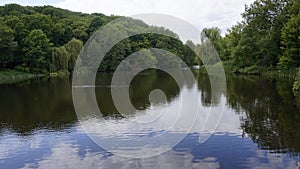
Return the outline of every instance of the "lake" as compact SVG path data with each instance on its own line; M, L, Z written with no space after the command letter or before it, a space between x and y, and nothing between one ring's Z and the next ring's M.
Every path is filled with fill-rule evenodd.
M113 74L107 73L98 73L96 81L95 91L98 104L105 120L99 133L104 147L97 145L86 131L89 126L98 126L100 122L92 118L79 122L73 106L72 95L72 79L48 78L33 79L19 84L0 85L0 168L140 168L176 168L181 169L188 168L300 168L300 101L295 99L291 90L292 82L286 79L278 80L262 77L234 75L227 74L227 91L219 91L212 93L208 75L194 70L195 81L185 81L182 87L178 86L172 77L163 72L150 70L138 74L131 83L130 92L131 101L136 110L125 115L120 115L112 99L110 82ZM224 104L223 115L217 127L204 143L200 141L203 136L201 125L197 120L202 120L197 116L196 122L187 134L178 129L170 131L164 130L165 126L174 120L172 115L166 117L156 121L157 113L162 109L176 110L182 96L191 100L185 100L188 106L183 113L187 117L194 113L189 111L189 102L195 102L195 94L201 99L198 100L201 111L210 110ZM147 154L153 150L157 151L158 155L142 158L133 158L122 156L122 152L142 152ZM148 97L153 89L159 89L165 93L166 100L151 102ZM146 123L154 118L155 124L142 130L138 130L128 121L137 120ZM156 143L151 139L159 134L163 136L165 142L158 142L153 147L140 151L145 146ZM138 144L138 140L151 140L139 146L133 147ZM109 128L118 128L118 133L109 133ZM106 146L112 146L113 152L107 150ZM119 147L110 145L118 142ZM177 138L181 138L178 142L173 142ZM122 150L121 154L115 153L119 150ZM171 145L170 149L164 148Z

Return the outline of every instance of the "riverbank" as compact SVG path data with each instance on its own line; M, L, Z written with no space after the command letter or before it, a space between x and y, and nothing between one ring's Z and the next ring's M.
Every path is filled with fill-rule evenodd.
M34 78L35 77L44 76L42 75L37 75L29 73L22 72L14 70L0 70L0 84L12 84L17 83Z
M293 87L291 87L291 89L296 97L300 97L300 69L292 69L288 71L281 71L274 68L273 69L269 68L265 68L257 66L254 66L248 67L241 69L234 69L234 67L225 63L225 64L222 65L226 74L237 74L244 75L261 77L265 77L271 79L279 80L280 79L286 79L294 81ZM217 73L220 67L219 63L215 65L204 66L200 66L199 69L202 72L207 72L206 69L208 68L212 70L216 69Z
M295 96L300 97L300 68L298 72L296 71L298 70L292 70L288 72L283 72L273 69L269 69L258 67L251 67L247 68L237 71L232 69L228 66L223 64L224 70L227 73L246 75L253 76L261 76L273 79L289 79L294 81L294 86L290 89L293 90ZM31 79L37 77L48 76L46 75L37 75L29 73L22 72L14 70L0 70L0 84L12 84L17 83ZM51 73L50 72L49 77L55 78L57 77L62 78L70 76L70 73L67 71L57 71L59 72ZM211 65L213 66L208 66L211 70L220 68L220 66L218 65ZM206 68L203 66L201 66L196 68L202 72L206 72Z
M292 79L296 80L295 79L297 75L297 69L292 69L285 71L279 70L275 68L266 68L258 66L252 66L239 69L238 69L231 65L224 63L223 66L226 73L242 74L245 75L263 76L265 77L278 79L278 78L282 79L283 78ZM214 67L213 65L212 67Z

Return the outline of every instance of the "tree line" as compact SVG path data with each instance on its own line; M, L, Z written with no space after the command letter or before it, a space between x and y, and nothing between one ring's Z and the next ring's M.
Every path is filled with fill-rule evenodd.
M243 19L242 22L238 23L227 30L225 36L221 36L221 30L215 27L211 28L207 28L202 31L202 35L207 37L215 47L218 52L224 66L226 70L237 73L258 74L264 71L272 71L280 73L295 75L297 70L300 66L300 0L256 0L250 5L245 5L245 11L241 14ZM294 91L300 91L300 81L294 84ZM203 43L196 47L200 48L206 43ZM216 64L213 60L209 63ZM300 79L300 73L298 79Z
M78 12L74 12L50 6L38 6L32 7L28 6L24 7L17 4L8 4L4 6L0 6L0 59L0 69L10 69L38 74L45 74L63 71L64 72L72 72L77 58L83 46L92 35L97 30L103 25L119 17L113 15L107 16L100 13L86 14ZM99 67L99 71L112 71L116 68L120 61L133 52L145 48L155 47L167 49L175 52L190 66L194 64L194 55L189 48L179 41L177 35L170 31L163 28L149 26L142 22L138 21L134 21L136 25L136 32L142 29L155 29L171 36L171 37L166 36L160 37L154 34L140 35L124 40L114 47L114 50L110 51L105 58L104 63ZM128 23L124 23L121 27L125 29Z
M243 21L229 28L224 36L221 35L221 30L215 27L203 29L201 35L201 44L193 44L190 40L184 44L178 40L178 36L165 28L153 27L136 20L129 20L130 23L118 24L118 28L126 30L128 24L134 24L136 28L135 32L142 30L157 29L155 30L171 36L163 36L155 34L143 34L134 36L124 40L117 44L106 56L103 62L99 67L99 71L113 71L123 59L132 53L140 50L153 47L157 48L166 49L178 55L188 66L192 66L197 62L201 65L202 61L198 59L188 46L195 50L199 54L207 47L209 38L211 44L215 47L226 70L237 73L258 74L264 71L269 70L279 72L296 74L297 68L300 67L300 0L256 0L250 5L245 7L245 11L242 13ZM70 72L73 70L77 57L83 46L92 35L97 30L103 25L119 17L114 15L108 16L99 13L87 14L78 12L74 12L50 6L34 7L26 6L26 7L15 4L9 4L4 6L0 6L0 69L10 69L39 74L44 74L62 71ZM212 65L217 63L216 57L208 57L206 62ZM294 87L295 92L300 91L300 82L296 81ZM152 63L158 62L157 58L153 57Z
M241 72L247 68L257 66L255 67L274 69L284 71L295 69L300 66L300 62L299 47L300 43L299 39L300 27L300 0L256 0L249 6L245 5L245 12L242 13L243 21L235 25L228 29L224 37L221 36L221 30L218 28L207 28L202 31L202 34L208 38L215 47L219 54L221 59L226 66L230 66L230 69L235 72Z

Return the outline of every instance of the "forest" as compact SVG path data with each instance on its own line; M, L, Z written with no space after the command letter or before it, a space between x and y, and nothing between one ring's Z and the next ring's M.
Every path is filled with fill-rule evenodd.
M300 87L300 72L299 68L300 64L300 0L257 0L249 6L245 5L245 10L242 14L243 22L238 23L227 30L225 36L221 37L221 30L217 27L204 29L202 32L205 36L209 38L211 42L215 47L218 52L225 69L230 72L248 74L261 74L267 72L272 72L276 76L278 75L291 76L296 79L294 85L293 90L296 95L299 95ZM202 44L197 47L201 49ZM210 63L215 64L213 60Z
M0 7L0 19L1 23L0 30L0 69L5 70L9 69L24 72L36 74L68 74L73 70L77 58L83 46L92 35L96 31L103 25L119 17L120 16L106 16L100 13L86 14L78 12L74 12L49 6L37 7L32 7L28 6L24 7L17 4L9 4ZM155 34L147 34L135 36L120 42L105 56L104 63L99 66L99 71L113 71L124 58L134 52L146 48L154 47L171 50L181 57L191 67L194 63L195 54L189 48L179 41L177 35L165 28L148 26L143 22L131 19L132 24L139 23L135 25L137 30L144 29L155 29L171 36L159 36ZM126 29L126 25L131 23L126 23L117 26Z
M202 62L196 59L196 55L189 48L193 48L201 54L201 50L207 45L208 38L217 50L226 71L228 72L259 75L265 72L272 72L277 75L280 74L291 76L295 79L293 90L296 95L300 93L300 53L300 0L256 0L250 5L245 5L245 11L241 13L243 20L227 30L224 37L219 28L215 27L202 29L201 44L193 44L190 40L184 44L177 40L177 35L167 29L156 27L152 27L140 22L138 29L158 29L163 32L170 34L174 38L152 34L134 36L121 42L110 52L105 56L104 63L99 66L99 71L111 71L115 70L120 61L130 54L141 49L153 47L164 49L174 52L190 67L198 63L201 67ZM35 74L49 74L53 75L64 74L68 74L73 70L77 57L83 46L92 35L97 30L103 25L119 17L114 15L108 16L98 13L86 14L78 12L74 12L49 6L24 7L17 4L8 4L4 6L0 6L0 70L13 70ZM219 64L214 59L209 60L210 65Z

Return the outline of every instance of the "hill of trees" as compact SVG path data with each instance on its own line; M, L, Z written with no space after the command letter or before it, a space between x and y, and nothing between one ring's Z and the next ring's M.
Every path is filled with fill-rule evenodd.
M8 4L4 6L0 6L0 59L0 70L10 69L37 74L44 74L62 72L70 72L73 70L77 57L83 46L92 35L97 30L103 25L119 17L120 16L106 16L100 13L86 14L78 12L74 12L49 6L35 7L26 6L26 7L15 4ZM177 35L170 31L163 28L155 27L151 27L140 21L132 20L134 22L140 22L136 29L156 29L173 37L163 36L159 36L154 34L140 35L127 39L121 42L105 57L104 64L100 64L99 71L113 71L124 58L133 52L145 48L156 47L166 49L173 51L183 59L189 66L193 66L195 56L191 50L177 39ZM119 27L126 29L126 25L119 25Z

